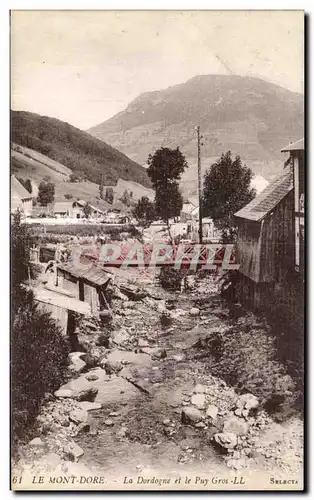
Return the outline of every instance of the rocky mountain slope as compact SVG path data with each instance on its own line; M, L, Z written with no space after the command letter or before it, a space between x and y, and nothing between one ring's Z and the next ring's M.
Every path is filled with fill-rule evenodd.
M204 168L222 153L230 149L234 155L239 153L256 174L269 178L281 168L282 156L280 150L287 142L296 140L303 136L303 96L276 85L257 78L228 75L205 75L195 77L184 83L163 90L144 93L130 103L127 108L110 119L92 128L88 132L101 140L105 140L139 163L144 165L149 154L161 146L175 147L179 146L188 158L190 167L189 180L195 178L197 147L195 126L200 125L203 136L202 156Z

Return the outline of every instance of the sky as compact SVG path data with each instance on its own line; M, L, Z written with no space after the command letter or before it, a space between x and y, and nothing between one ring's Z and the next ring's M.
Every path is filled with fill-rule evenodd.
M234 74L260 77L296 92L303 92L303 11L59 11L51 11L12 11L11 16L11 103L12 109L29 111L58 118L82 129L86 129L107 119L126 108L129 103L141 93L165 88L185 81L199 74Z

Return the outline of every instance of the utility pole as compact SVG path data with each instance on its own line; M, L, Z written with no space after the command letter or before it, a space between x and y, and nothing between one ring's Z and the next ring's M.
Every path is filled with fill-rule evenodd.
M198 186L199 208L199 243L202 244L203 235L202 234L202 193L201 188L202 190L201 181L201 140L202 136L200 134L200 126L197 126L197 132L198 154Z

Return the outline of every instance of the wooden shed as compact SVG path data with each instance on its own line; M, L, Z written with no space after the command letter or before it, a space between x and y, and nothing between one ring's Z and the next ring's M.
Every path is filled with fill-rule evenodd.
M285 153L289 153L288 163L293 173L294 193L294 214L295 236L295 270L300 273L301 277L304 275L304 233L305 223L304 225L305 215L305 158L304 138L290 144L282 149L281 151Z
M33 291L35 300L38 304L39 308L50 313L52 318L57 321L61 329L63 335L69 334L71 319L71 313L78 313L87 317L91 315L91 309L89 305L74 298L64 290L58 290L54 287L44 287L42 288L35 288Z
M260 309L274 292L276 284L284 281L289 273L294 269L295 250L294 241L294 207L293 174L290 167L286 167L282 173L270 184L258 196L242 209L235 214L238 226L238 236L236 248L237 261L240 265L239 269L241 286L241 302L256 310Z
M89 304L93 315L98 315L100 311L107 308L105 293L106 289L112 279L112 274L93 264L85 265L78 263L69 262L57 265L57 280L56 285L71 292L72 296Z

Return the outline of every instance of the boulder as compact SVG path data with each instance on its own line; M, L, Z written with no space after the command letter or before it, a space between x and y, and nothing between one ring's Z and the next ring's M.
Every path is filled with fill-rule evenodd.
M206 416L212 418L214 421L217 417L218 411L218 408L214 405L209 405L207 408L206 412Z
M171 355L171 359L175 360L173 361L181 362L185 360L185 355L183 354L177 354L172 356Z
M139 339L138 340L138 347L148 347L149 345L148 341L145 340L141 338Z
M95 381L99 379L98 375L95 373L87 373L85 376L85 378L89 381Z
M68 389L62 389L62 388L54 392L55 397L60 398L72 398L73 396L73 391Z
M114 369L114 371L120 371L121 365L125 364L142 365L142 366L151 364L151 357L145 353L137 353L130 351L124 351L117 349L110 351L107 357L108 362L110 367Z
M45 447L45 443L38 437L37 437L33 439L28 443L31 446L41 447Z
M90 382L99 381L97 382L105 381L109 380L110 377L108 375L105 370L99 367L93 367L89 372L85 374L85 379L89 381Z
M147 296L147 293L143 290L142 290L135 286L130 284L128 285L120 285L120 291L125 295L131 300L133 301L137 301L141 300Z
M48 469L51 471L55 470L58 465L59 465L61 461L61 457L56 453L52 452L46 455L42 456L38 462L37 462L39 467L45 467L43 468Z
M214 435L214 439L216 443L225 449L233 449L237 444L237 435L231 432L221 432L223 433L218 433Z
M256 409L259 405L259 400L252 394L248 393L240 396L237 401L237 408L244 408L244 409L249 411L253 409Z
M78 401L90 401L90 402L94 401L97 395L98 391L98 389L94 387L89 387L89 388L78 390L75 394L74 400L75 399Z
M187 424L193 424L198 422L202 420L202 414L199 409L198 409L193 406L188 406L184 408L183 407L181 414L181 419L182 423Z
M86 433L90 431L90 423L86 421L87 422L82 422L77 425L76 430L76 434L82 433Z
M236 436L243 435L247 434L249 430L249 425L244 419L236 417L230 417L224 422L223 427L223 431L228 433L232 433L236 435Z
M74 462L76 462L84 453L83 449L73 441L69 443L64 447L63 452L63 456L64 460Z
M140 349L140 352L148 354L153 357L159 359L163 359L167 357L167 353L166 350L158 347L145 347Z
M128 341L129 337L129 334L125 331L118 331L120 332L115 332L111 337L113 342L118 345L123 344Z
M194 389L193 392L196 393L206 393L207 389L207 387L205 387L205 386L201 384L197 384Z
M99 312L99 318L103 326L107 324L112 321L113 317L112 313L108 310L103 310Z
M86 353L80 352L71 352L69 355L70 364L69 367L70 370L75 373L81 373L83 369L84 369L86 365L85 361L83 361L80 357L86 355Z
M58 391L54 392L56 397L69 397L78 401L94 401L95 398L99 390L93 386L88 380L86 380L85 376L80 376L79 378L75 379L64 385Z
M206 427L205 423L203 422L199 422L195 424L196 429L197 428L201 428L202 429Z
M103 406L99 403L86 401L82 401L78 403L78 404L82 411L83 410L88 411L101 409L102 407Z
M104 422L105 425L109 426L113 426L114 424L114 423L112 419L106 419Z
M70 413L69 418L69 419L77 425L84 422L87 422L88 418L88 414L86 410L82 409L75 409Z
M96 421L92 420L90 423L89 435L90 434L92 436L96 436L98 433L98 427Z
M193 394L192 398L191 399L191 403L196 406L196 407L201 409L204 408L206 400L205 397L205 395L201 393L196 393L198 394Z
M166 311L166 301L164 300L160 300L157 305L157 308L158 312L162 313L162 312Z
M123 364L118 360L110 360L110 361L106 358L104 358L100 363L101 368L105 368L104 369L108 375L112 375L112 374L120 372L123 368Z
M190 315L194 317L198 316L200 314L200 310L198 308L194 307L193 306L190 310Z

